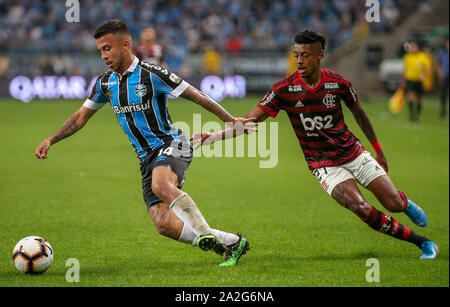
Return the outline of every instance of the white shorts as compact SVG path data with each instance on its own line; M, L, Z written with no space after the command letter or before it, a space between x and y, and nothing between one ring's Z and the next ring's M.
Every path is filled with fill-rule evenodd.
M349 179L354 179L363 186L366 187L375 179L380 176L386 174L385 170L380 165L372 156L369 151L364 151L354 160L348 163L343 164L339 166L325 167L317 168L313 170L313 173L316 177L321 185L330 196L335 186Z

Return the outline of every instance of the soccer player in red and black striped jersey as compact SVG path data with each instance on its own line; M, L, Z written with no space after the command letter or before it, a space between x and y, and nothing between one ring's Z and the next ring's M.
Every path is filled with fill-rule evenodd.
M133 49L133 53L137 56L139 60L144 61L150 64L153 64L161 66L167 69L168 68L163 58L163 48L160 44L156 43L156 36L157 38L156 30L152 27L145 27L141 29L140 38L140 43Z
M434 259L438 257L439 251L436 244L428 239L412 231L404 225L400 224L392 217L374 207L365 200L358 187L357 183L370 190L388 212L397 213L404 212L416 224L423 227L427 225L427 217L422 209L406 197L405 193L397 190L387 173L388 164L372 125L361 105L350 81L338 73L321 67L320 62L324 55L326 41L321 34L307 30L297 34L295 38L294 55L298 70L294 73L274 84L271 89L253 110L248 113L245 118L255 117L260 122L270 117L276 117L280 110L286 111L299 142L309 168L329 195L341 205L355 213L361 220L376 230L399 239L413 243L422 250L422 259ZM349 108L358 124L374 148L376 154L375 158L363 147L360 141L346 126L342 108L342 101ZM208 144L237 134L227 129L214 133L202 132L194 134L191 138L194 144Z

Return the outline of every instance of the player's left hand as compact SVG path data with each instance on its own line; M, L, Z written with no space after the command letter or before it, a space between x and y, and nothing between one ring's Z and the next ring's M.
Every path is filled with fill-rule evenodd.
M377 162L381 165L386 172L387 174L388 170L388 165L387 160L383 152L384 151L381 151L377 153L375 158Z
M47 157L47 153L50 148L51 144L49 140L47 139L46 139L36 148L35 152L35 156L39 159L46 159Z

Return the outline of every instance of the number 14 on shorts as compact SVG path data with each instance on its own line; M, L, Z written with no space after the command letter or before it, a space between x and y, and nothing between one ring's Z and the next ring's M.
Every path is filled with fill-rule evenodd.
M158 156L164 155L169 156L171 156L173 151L173 147L168 147L166 148L162 148L159 152Z

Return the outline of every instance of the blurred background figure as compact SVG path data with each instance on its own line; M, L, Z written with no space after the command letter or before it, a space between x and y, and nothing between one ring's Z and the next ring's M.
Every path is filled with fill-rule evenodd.
M240 38L238 34L233 34L227 39L226 44L226 51L236 55L239 55L242 51L243 47L243 43L241 38Z
M393 95L403 77L403 44L415 34L437 61L438 40L443 34L435 35L436 28L441 27L448 34L448 1L436 0L379 0L379 22L369 22L366 15L368 8L363 0L147 0L83 0L80 9L80 22L70 23L64 18L67 8L64 1L36 0L0 0L0 34L1 74L6 81L0 82L0 96L10 97L8 81L18 76L25 76L32 81L35 77L50 74L69 77L76 75L85 78L86 88L92 80L108 68L98 60L95 40L92 36L93 30L100 22L115 18L123 19L128 25L134 41L134 53L142 60L167 67L171 70L186 77L194 85L200 85L204 73L218 74L223 80L226 76L241 76L245 79L246 93L262 94L277 80L296 70L292 52L292 35L305 29L321 32L328 43L323 65L341 72L353 81L353 85L362 98ZM433 75L429 75L424 86L434 91Z
M446 105L449 93L449 38L446 36L444 45L439 50L437 54L436 61L436 68L437 74L439 78L439 94L441 106L441 111L440 115L441 119L446 119L447 109Z
M413 40L405 43L405 49L407 53L404 55L403 59L405 67L403 86L405 91L406 98L409 109L410 119L412 121L419 121L422 107L422 97L424 93L424 82L431 73L431 67L432 63L430 60L429 56L422 52L418 42Z
M209 74L220 75L221 73L221 57L219 53L212 47L208 45L205 49L205 52L203 56L204 72L205 74Z
M3 54L0 54L0 79L9 77L8 76L8 74L10 65L10 61L9 57Z
M36 75L53 75L54 73L53 65L51 57L47 55L43 55L39 60L38 71L36 71Z
M143 27L140 33L140 39L139 44L135 46L133 52L140 60L145 61L151 64L154 64L162 66L167 67L163 59L163 48L160 44L156 43L157 34L155 29L152 27Z

